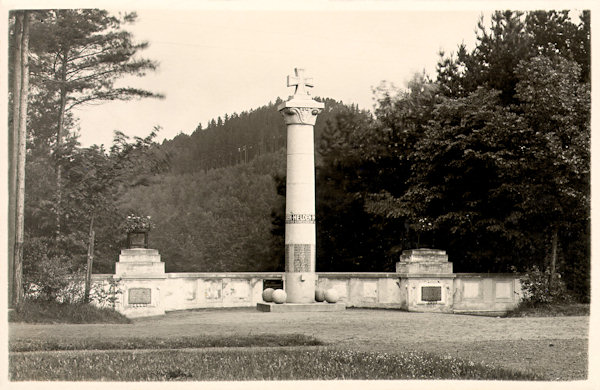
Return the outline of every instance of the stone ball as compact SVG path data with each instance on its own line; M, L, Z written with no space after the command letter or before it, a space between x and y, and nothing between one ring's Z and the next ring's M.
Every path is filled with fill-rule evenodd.
M272 298L274 303L281 304L286 302L287 296L286 292L284 290L280 289L277 289L273 291Z
M325 289L323 288L316 288L315 293L315 300L318 302L324 302L325 300Z
M339 297L339 296L336 290L332 289L328 289L330 290L325 291L324 297L327 302L330 303L335 303L338 301Z
M272 297L274 290L273 288L266 288L262 293L262 299L266 302L271 302L273 301L273 297Z

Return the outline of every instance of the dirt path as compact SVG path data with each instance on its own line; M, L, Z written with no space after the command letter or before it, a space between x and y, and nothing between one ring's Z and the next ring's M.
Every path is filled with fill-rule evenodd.
M587 342L590 317L504 318L424 313L413 313L391 310L367 310L355 309L332 313L262 313L253 308L237 309L204 310L185 312L173 312L163 317L139 319L128 325L46 325L10 324L9 333L11 339L58 338L102 338L137 337L165 338L197 335L302 334L313 336L335 347L387 352L402 350L419 350L450 355L512 368L527 369L545 373L555 379L584 379L587 374Z

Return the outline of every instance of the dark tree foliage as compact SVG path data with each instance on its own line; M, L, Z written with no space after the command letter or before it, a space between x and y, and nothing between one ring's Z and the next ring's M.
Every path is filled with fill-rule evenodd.
M442 52L438 67L438 80L443 94L452 97L462 97L482 86L500 91L500 98L503 105L516 103L515 89L518 81L514 71L519 62L526 61L535 56L542 55L549 57L558 56L578 62L582 69L580 82L590 81L590 12L585 10L579 17L580 21L577 25L572 21L569 11L534 11L525 13L512 11L497 11L492 15L491 26L487 28L482 18L478 24L477 33L477 46L469 52L463 44L459 46L456 55L447 56Z
M271 237L271 211L278 202L273 175L285 172L285 154L281 150L262 155L245 164L182 174L163 173L148 185L132 188L124 195L121 210L134 210L143 215L151 215L156 224L149 237L151 247L159 250L166 264L166 272L256 272L281 271L283 263L272 254Z
M583 300L589 299L590 151L589 16L587 12L582 13L579 24L572 23L568 12L523 12L495 12L489 32L480 22L477 47L470 52L460 45L456 58L441 56L436 86L424 79L421 88L408 87L409 93L396 95L386 94L379 101L378 126L380 134L412 135L402 151L393 149L396 143L389 142L390 138L374 136L370 138L378 147L375 154L380 162L399 155L396 174L385 179L368 177L369 182L383 184L372 186L364 206L368 212L389 218L407 221L410 228L427 241L419 244L440 247L448 251L457 271L480 272L508 271L514 268L522 271L534 265L562 273L570 290ZM432 90L431 99L415 100L413 91L423 91ZM403 187L392 180L394 176L405 182Z
M123 242L123 234L119 228L127 213L119 207L124 193L133 187L147 185L151 177L167 168L165 155L154 141L157 132L153 130L150 135L144 138L137 137L132 141L122 133L116 132L112 147L107 151L101 146L94 145L87 148L80 148L73 137L65 146L62 164L64 168L64 227L61 235L56 238L54 230L54 205L47 192L55 183L47 165L32 163L28 166L28 185L26 215L26 232L29 238L25 260L35 264L37 253L45 251L47 259L60 258L69 259L69 267L75 269L83 264L87 251L89 224L94 216L94 228L96 232L95 249L96 262L94 268L95 272L110 272Z

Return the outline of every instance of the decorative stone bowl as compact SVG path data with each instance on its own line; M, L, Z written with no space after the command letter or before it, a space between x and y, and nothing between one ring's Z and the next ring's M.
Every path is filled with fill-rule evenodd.
M324 296L326 301L329 303L335 303L338 301L339 297L337 292L333 289L326 290Z
M279 304L285 303L287 298L287 295L285 291L281 289L277 289L273 291L272 295L272 299L274 303Z
M324 302L325 300L325 290L322 288L316 288L315 293L315 300L318 302Z
M273 301L273 297L272 297L274 290L273 288L266 288L262 293L262 299L266 302L271 302Z

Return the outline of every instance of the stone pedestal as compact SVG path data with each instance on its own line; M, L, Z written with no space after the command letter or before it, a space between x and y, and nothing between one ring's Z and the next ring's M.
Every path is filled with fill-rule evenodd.
M433 249L415 249L403 251L400 257L400 261L396 263L396 272L399 273L422 274L451 274L453 271L453 267L452 263L448 261L448 257L445 251Z
M118 311L130 318L160 315L165 313L164 306L161 301L161 293L164 289L166 279L165 268L165 263L161 261L160 253L154 249L134 248L136 249L123 249L119 257L119 261L115 265L115 278L121 279L119 287L122 292L116 307Z
M448 257L445 251L433 249L417 249L404 251L400 257L400 261L396 263L396 270L400 277L400 288L405 294L406 299L403 308L409 311L426 312L452 312L453 303L454 277L452 263L448 261Z

